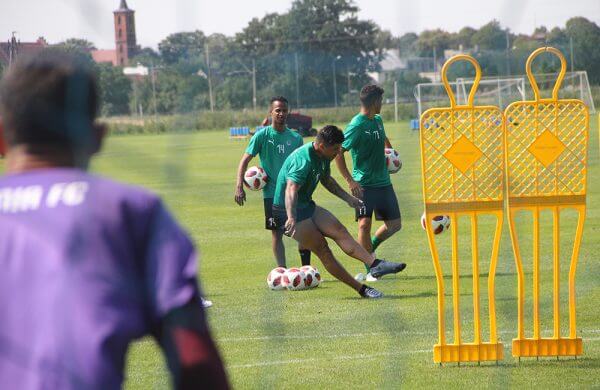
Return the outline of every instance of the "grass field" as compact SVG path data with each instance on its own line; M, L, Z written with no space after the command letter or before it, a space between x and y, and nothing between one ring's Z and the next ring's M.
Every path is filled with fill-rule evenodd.
M232 201L236 167L246 142L228 140L225 131L155 135L121 136L108 138L103 152L94 162L93 171L116 179L149 187L163 196L170 208L189 232L201 250L200 277L206 296L216 304L208 310L211 327L224 358L234 388L427 388L433 386L447 388L520 387L535 388L600 387L600 264L597 253L600 244L600 175L597 120L592 120L588 183L588 212L577 277L578 332L584 340L584 356L579 359L526 359L518 363L510 354L511 339L516 336L516 272L506 224L503 234L496 281L498 330L505 349L505 359L496 364L439 366L432 363L432 347L437 341L437 304L435 278L425 235L419 224L422 207L418 134L403 126L387 125L387 134L403 158L403 169L392 177L403 215L403 230L380 247L379 257L407 262L408 267L402 274L377 282L376 286L386 294L385 300L366 301L327 274L317 259L313 261L324 274L325 281L319 289L296 292L271 292L266 287L265 277L274 264L270 247L270 234L263 229L262 201L259 193L248 193L248 204L241 208ZM131 348L128 358L125 389L160 389L168 386L169 379L160 350L151 339L143 339ZM550 216L543 215L542 253L543 263L541 308L543 336L550 336L552 331L552 273ZM472 339L472 309L470 252L462 251L461 308L464 341ZM483 337L487 339L486 277L493 220L484 218L482 222L481 274ZM316 194L316 201L336 214L352 233L357 233L352 210L320 187ZM561 269L567 270L569 249L574 230L573 213L565 213L562 222L563 231ZM568 332L566 271L561 291L563 334ZM446 282L448 339L453 340L450 278ZM336 248L335 253L352 274L364 270L358 262L345 256ZM449 276L448 235L441 235L444 273ZM300 264L294 243L287 239L288 266ZM531 260L525 257L526 290L531 293ZM459 228L465 236L461 242L462 248L469 248L467 224L460 221ZM528 337L532 331L530 299L526 307L526 328ZM519 228L525 238L531 223L527 217L520 219ZM531 253L531 245L523 242L523 255Z

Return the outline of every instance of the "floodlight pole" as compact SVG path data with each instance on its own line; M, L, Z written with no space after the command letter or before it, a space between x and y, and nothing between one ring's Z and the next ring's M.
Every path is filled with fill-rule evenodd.
M257 101L256 92L256 68L255 59L253 59L252 62L253 67L252 70L253 93L253 108L255 112L256 110Z
M209 94L210 108L211 112L214 112L214 102L212 88L211 73L210 58L209 47L207 43L205 45L206 62L207 66L207 78L209 90Z
M395 122L398 122L398 102L397 85L397 81L394 81L394 112Z
M296 104L298 108L300 107L300 103L299 84L299 71L298 60L298 56L297 51L295 54L294 52L295 64L296 92Z
M333 73L333 82L334 102L334 107L337 107L338 105L337 93L336 74L336 59L335 56L332 63Z

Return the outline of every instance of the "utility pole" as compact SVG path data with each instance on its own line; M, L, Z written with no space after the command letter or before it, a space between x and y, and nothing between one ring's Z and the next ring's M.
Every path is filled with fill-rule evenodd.
M333 81L334 101L334 107L337 107L338 105L337 91L336 76L336 58L334 57L332 65L333 69Z
M256 68L255 59L253 59L252 62L253 67L252 70L253 93L253 108L255 112L257 107L256 87Z
M19 44L17 41L15 34L18 32L14 31L13 30L11 39L9 42L9 58L8 67L10 68L12 65L16 60L18 52L18 48Z
M351 83L350 74L349 65L347 68L347 85L348 97L348 101L350 101L351 87Z
M211 112L214 112L214 102L212 88L211 71L210 60L210 56L208 43L205 43L206 65L207 63L207 77L209 90L209 94L210 108Z
M574 58L573 43L573 39L574 38L570 37L570 50L571 68L571 72L574 72Z
M433 62L434 76L434 80L432 81L436 82L437 80L437 59L436 48L434 45L433 50Z
M298 60L298 56L297 51L294 55L295 59L295 66L296 86L296 104L299 109L300 106L300 102L299 83L299 71Z
M510 65L510 59L509 54L510 46L509 31L507 27L506 32L506 63L507 75L509 75L511 74Z

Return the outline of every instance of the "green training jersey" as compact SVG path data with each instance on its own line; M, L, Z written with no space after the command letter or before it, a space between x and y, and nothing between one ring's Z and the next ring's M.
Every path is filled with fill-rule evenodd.
M297 208L303 208L308 207L314 192L321 178L326 177L330 175L330 161L319 157L314 149L313 143L310 142L293 152L285 161L277 179L274 201L274 204L281 207L285 207L285 195L288 179L300 185L298 192Z
M345 139L342 145L344 150L350 151L353 163L353 170L352 175L354 180L364 187L383 187L391 184L390 177L387 167L384 153L386 136L382 120L380 115L375 115L372 120L360 113L351 120L344 133Z
M267 183L263 190L263 198L274 198L276 181L280 170L287 157L296 149L303 145L303 138L297 133L286 127L285 131L280 132L276 130L271 126L267 126L254 134L245 152L253 156L259 155L262 168L264 169L268 177Z

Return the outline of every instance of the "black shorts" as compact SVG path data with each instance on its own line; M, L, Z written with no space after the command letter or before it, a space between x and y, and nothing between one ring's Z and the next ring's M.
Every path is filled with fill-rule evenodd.
M270 230L277 230L277 225L275 220L273 216L273 198L264 198L264 203L265 225L265 229Z
M397 199L392 185L387 186L372 188L367 187L363 188L363 197L364 207L355 210L355 216L356 222L360 218L366 217L371 218L374 211L376 219L386 221L398 219L401 215Z
M303 208L296 208L296 224L304 220L312 218L314 214L316 208L316 204L312 200L307 207ZM276 226L279 227L284 228L285 224L287 220L287 213L284 207L273 205L273 214L275 221Z

